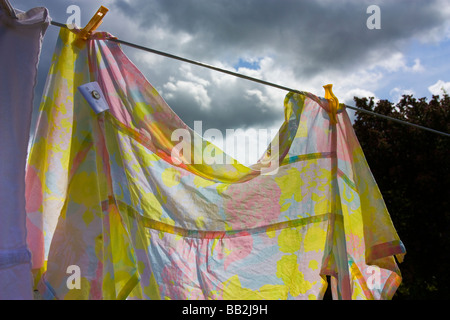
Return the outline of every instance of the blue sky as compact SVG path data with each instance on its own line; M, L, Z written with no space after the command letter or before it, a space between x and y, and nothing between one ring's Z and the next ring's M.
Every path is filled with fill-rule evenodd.
M233 65L233 68L236 70L240 68L245 68L249 69L256 70L260 69L260 62L261 58L259 58L251 60L247 60L240 58L237 64Z
M412 94L417 98L424 97L431 98L433 94L439 94L443 92L435 86L439 84L450 93L450 66L449 62L450 52L450 42L448 39L437 43L421 43L416 40L412 40L410 44L405 46L404 55L404 60L406 64L406 68L399 67L399 69L391 72L385 72L384 81L380 81L375 92L376 96L382 99L388 99L393 102L397 102L402 93L408 94Z
M121 39L252 76L288 87L311 92L320 96L324 94L323 85L332 83L334 92L341 102L354 106L353 96L371 96L396 102L404 94L413 94L416 98L427 97L441 93L441 86L450 93L450 0L339 0L318 0L314 1L296 0L110 0L106 1L90 0L67 1L41 0L10 0L14 7L24 11L37 6L47 7L53 20L64 23L70 15L66 11L71 4L79 6L81 14L81 26L85 25L101 4L110 9L99 30L107 31ZM232 129L278 129L283 120L283 100L286 92L133 49L124 47L124 51L146 76L173 109L191 128L194 121L203 121L203 128ZM37 98L42 92L59 28L50 25L44 39L38 77ZM367 29L367 21L372 16L366 12L370 4L380 7L380 29Z

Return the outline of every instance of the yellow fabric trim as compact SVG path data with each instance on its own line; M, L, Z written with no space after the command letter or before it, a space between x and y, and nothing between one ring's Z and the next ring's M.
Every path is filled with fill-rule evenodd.
M138 275L136 271L126 284L120 291L117 297L117 300L124 300L128 297L130 293L139 282L140 280Z

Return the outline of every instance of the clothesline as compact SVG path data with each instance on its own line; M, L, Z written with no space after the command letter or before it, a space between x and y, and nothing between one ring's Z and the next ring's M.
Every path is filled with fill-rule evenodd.
M252 77L239 73L217 67L200 62L157 50L146 47L140 45L115 38L108 38L107 40L119 43L130 47L166 57L195 65L244 79L254 82L273 87L287 91L303 94L303 92L288 87ZM447 133L412 123L391 117L367 110L347 105L345 105L347 108L372 115L381 118L399 123L445 136L450 138L450 133ZM55 21L51 21L51 24L58 27L68 28L66 24L60 23Z

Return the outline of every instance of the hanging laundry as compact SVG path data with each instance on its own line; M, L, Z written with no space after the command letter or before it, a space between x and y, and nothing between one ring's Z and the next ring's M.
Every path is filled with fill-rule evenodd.
M1 72L0 79L0 246L0 300L21 299L33 299L31 267L31 254L27 247L27 226L33 228L32 222L26 220L25 196L25 169L33 103L34 89L36 83L37 67L40 55L42 40L50 21L50 17L46 8L35 8L25 12L6 7L0 9L0 68ZM9 5L7 1L2 2Z
M36 186L29 215L41 215L43 219L42 272L39 288L45 298L76 299L322 299L328 284L325 276L331 276L333 299L390 299L402 281L394 255L401 262L405 249L395 230L379 190L372 176L343 105L332 95L330 87L326 87L326 99L307 93L287 93L284 103L285 121L260 161L251 166L246 166L229 157L223 162L204 163L195 157L202 151L214 156L223 155L221 150L195 133L177 116L116 43L104 40L111 35L99 32L92 35L85 48L71 45L77 36L63 28L59 36L40 111L40 118L28 165L28 184ZM110 109L96 114L77 88L96 81L100 90L93 95L95 99L103 99ZM173 139L173 133L181 132L193 142L181 152L179 139ZM74 265L81 271L79 280L66 270Z

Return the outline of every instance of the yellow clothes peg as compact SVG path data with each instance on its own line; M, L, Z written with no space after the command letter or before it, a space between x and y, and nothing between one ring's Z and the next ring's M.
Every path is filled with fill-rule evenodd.
M337 123L337 110L339 106L339 101L332 91L332 84L329 84L322 87L325 89L325 98L330 101L329 102L330 110L329 114L330 116L330 121L333 125Z
M75 43L78 47L81 47L91 34L94 31L100 26L103 21L103 19L106 14L106 13L110 10L105 7L101 6L85 27L79 32L76 40Z

